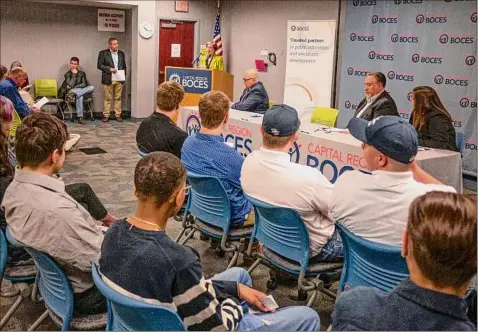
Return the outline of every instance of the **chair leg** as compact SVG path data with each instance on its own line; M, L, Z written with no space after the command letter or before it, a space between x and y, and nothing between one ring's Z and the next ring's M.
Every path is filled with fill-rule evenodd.
M37 280L38 282L40 272L38 271L37 270L37 275L35 281L33 285L32 290L31 297L33 303L38 302L38 287Z
M180 240L184 234L186 230L184 227L180 232L175 241L177 243L181 242L180 241Z
M227 267L227 269L229 269L235 266L237 262L239 256L239 252L237 251L235 251L233 256L230 261Z
M0 329L2 329L4 327L11 317L21 304L23 300L23 296L21 294L15 301L14 303L7 312L0 322Z
M315 289L312 294L307 304L308 307L312 307L312 306L315 301L317 297L319 289Z
M38 327L45 319L48 315L48 310L46 310L30 327L27 331L35 331Z
M260 264L262 259L260 258L258 258L249 268L248 270L247 270L249 274L252 273L253 270Z
M180 242L181 245L185 245L187 241L193 237L196 231L197 230L193 229L189 232L188 232L184 240Z

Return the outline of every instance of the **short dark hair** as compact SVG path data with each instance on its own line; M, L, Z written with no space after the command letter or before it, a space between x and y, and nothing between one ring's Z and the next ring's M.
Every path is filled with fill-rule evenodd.
M210 129L217 128L224 120L229 110L229 100L227 96L222 92L218 91L211 91L202 95L199 102L199 112L201 120L201 125L206 128Z
M182 101L184 97L185 92L183 87L178 83L174 81L166 81L160 84L156 92L156 103L159 110L166 111L172 111L176 109Z
M163 152L153 152L140 159L135 168L134 179L135 188L138 194L138 199L144 201L150 198L154 198L158 207L164 204L179 186L185 181L186 171L183 165L179 159L171 153Z
M112 37L108 39L108 44L111 44L111 42L116 40L116 41L119 39Z
M63 148L69 136L65 123L51 115L43 113L34 113L24 118L16 133L15 152L17 160L21 167L28 166L38 166L45 162L50 154L59 149L60 154L63 153Z
M375 77L378 82L382 84L385 89L386 83L386 76L381 72L371 72L367 74L367 76L371 76Z
M433 282L436 287L451 287L458 289L464 286L476 274L477 264L477 205L476 196L434 191L426 194L415 199L410 207L407 231L412 242L413 256L422 274L428 279Z
M263 134L263 143L264 147L269 149L282 148L286 146L292 137L293 136L283 136L285 137L274 136L265 132Z
M72 61L76 61L79 65L79 58L75 56L73 57L71 57L70 62Z

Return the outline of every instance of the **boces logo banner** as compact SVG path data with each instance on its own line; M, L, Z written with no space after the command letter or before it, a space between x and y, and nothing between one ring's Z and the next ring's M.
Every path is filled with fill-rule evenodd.
M175 81L183 86L186 93L193 93L202 94L211 91L211 71L206 70L184 69L171 68L167 68L166 75L167 80Z
M339 96L335 105L340 111L337 123L338 127L345 128L356 112L357 102L364 99L364 80L368 72L382 72L386 79L386 89L394 100L401 118L409 120L412 107L412 90L418 86L431 86L436 90L442 102L453 117L453 124L457 131L464 134L462 154L463 170L472 174L477 174L477 158L476 154L477 124L476 117L477 99L477 29L477 0L383 0L371 1L347 0L342 38L343 46L341 63ZM470 149L464 148L467 141Z

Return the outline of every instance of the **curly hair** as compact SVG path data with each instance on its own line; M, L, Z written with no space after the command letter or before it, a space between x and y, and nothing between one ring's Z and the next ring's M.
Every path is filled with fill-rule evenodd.
M164 204L178 187L185 181L186 175L186 171L180 160L175 156L166 152L153 152L141 159L136 166L134 176L134 182L139 200L145 201L149 198L154 198L158 207Z

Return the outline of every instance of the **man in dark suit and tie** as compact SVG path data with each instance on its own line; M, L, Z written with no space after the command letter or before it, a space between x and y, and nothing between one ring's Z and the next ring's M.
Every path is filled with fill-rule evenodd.
M112 73L116 73L120 70L124 70L126 74L126 64L124 52L119 50L119 44L117 38L110 38L108 41L109 47L108 49L100 51L98 58L97 67L102 73L102 83L104 87L105 98L104 103L104 113L103 122L108 122L109 120L111 106L111 102L114 95L114 107L116 120L120 122L122 121L121 114L122 109L121 106L122 93L124 80L112 80Z
M257 70L253 69L249 69L244 74L243 78L245 89L239 101L231 105L231 108L243 111L253 112L257 113L264 114L269 107L269 100L267 92L264 87L262 83L258 79L258 74Z
M388 115L399 116L397 106L392 98L385 89L386 83L386 78L384 74L380 72L376 72L374 73L368 73L365 79L364 88L366 96L358 105L354 117L361 118L369 121L380 116Z

